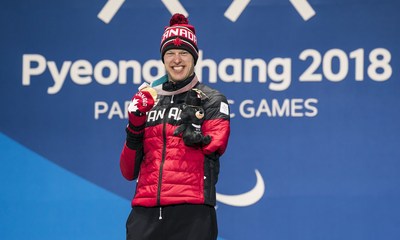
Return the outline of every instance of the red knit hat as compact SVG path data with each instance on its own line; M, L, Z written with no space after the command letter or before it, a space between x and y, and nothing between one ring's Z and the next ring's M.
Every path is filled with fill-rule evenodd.
M194 60L194 64L196 64L198 58L198 54L197 39L195 34L195 30L194 26L190 25L187 18L183 14L175 13L170 20L170 26L165 27L164 33L162 36L160 49L162 62L163 61L163 57L166 51L170 49L182 49L186 50L193 56Z

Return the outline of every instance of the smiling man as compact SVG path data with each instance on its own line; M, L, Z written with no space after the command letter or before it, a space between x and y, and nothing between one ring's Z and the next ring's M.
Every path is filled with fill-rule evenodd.
M219 158L226 151L230 130L229 108L226 97L218 91L199 82L193 70L198 58L197 40L194 27L188 23L187 18L180 14L175 14L170 21L170 26L165 28L161 41L160 51L167 75L153 82L150 88L143 88L134 95L129 110L129 123L126 129L127 136L120 158L120 166L123 176L129 180L137 179L136 191L132 203L132 209L127 221L127 240L136 240L147 239L152 240L167 239L213 240L217 239L218 231L215 207L216 203L216 187L219 171ZM177 129L182 123L180 116L182 110L193 107L201 109L196 116L202 118L202 125L192 123L193 134L206 136L207 140L189 144L187 134L181 134Z

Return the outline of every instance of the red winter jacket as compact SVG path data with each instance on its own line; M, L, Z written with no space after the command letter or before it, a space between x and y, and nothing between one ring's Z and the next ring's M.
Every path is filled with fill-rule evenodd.
M213 206L216 204L216 191L215 186L218 180L219 168L219 158L224 152L227 146L230 130L229 108L226 98L219 92L201 83L195 78L186 80L185 86L180 89L169 89L170 91L165 91L170 83L164 83L157 99L157 103L146 116L137 116L131 121L127 130L127 140L123 148L120 159L121 172L126 179L131 180L138 178L135 195L132 201L132 206L142 206L149 207L179 204L205 204ZM187 94L187 90L181 93L182 89L193 86L202 91L207 97L203 105L205 112L205 120L202 125L201 129L204 135L210 135L212 139L210 144L201 148L188 147L184 144L181 136L174 136L173 132L177 128L180 110Z

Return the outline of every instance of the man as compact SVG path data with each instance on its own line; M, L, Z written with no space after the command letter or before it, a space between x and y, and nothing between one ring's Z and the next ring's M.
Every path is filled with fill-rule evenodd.
M182 14L175 14L170 21L170 26L166 28L162 37L160 51L167 75L160 79L153 82L150 88L143 89L135 95L129 108L129 123L126 130L127 136L120 158L120 166L123 176L129 180L137 179L136 191L132 203L132 209L126 224L128 240L139 240L144 239L155 240L159 239L206 240L216 239L218 234L216 214L215 210L216 200L216 185L219 172L219 157L226 151L230 130L229 108L226 98L219 92L199 82L194 72L194 67L198 58L197 40L194 28ZM196 90L197 95L204 111L204 121L201 126L195 125L202 134L210 136L212 141L207 144L200 144L189 146L184 143L182 135L177 135L173 133L181 123L179 115L183 108L191 105L192 90ZM149 89L156 89L157 96Z

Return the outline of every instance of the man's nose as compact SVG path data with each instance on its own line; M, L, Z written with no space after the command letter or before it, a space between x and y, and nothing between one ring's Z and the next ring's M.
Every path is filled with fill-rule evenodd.
M182 61L181 57L179 53L178 53L174 55L173 61L176 63L178 63Z

